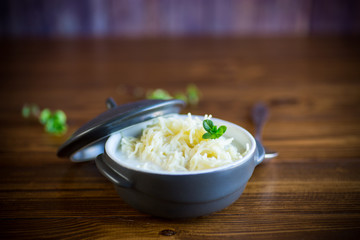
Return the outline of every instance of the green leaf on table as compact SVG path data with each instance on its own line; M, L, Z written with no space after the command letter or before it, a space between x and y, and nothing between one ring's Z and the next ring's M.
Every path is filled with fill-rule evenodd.
M25 118L33 117L37 118L39 115L39 107L35 104L24 104L23 108L22 109L22 116Z
M54 120L61 124L66 124L66 119L67 121L65 113L61 110L57 110L53 115Z
M160 88L152 91L147 92L146 97L148 99L154 99L167 100L175 98L176 99L182 100L186 103L190 104L191 105L197 105L200 99L200 93L198 89L194 84L191 84L187 86L186 91L185 93L181 92L176 93L173 97L169 92L165 90Z
M188 101L187 96L185 94L181 93L176 93L175 95L175 99L178 99L184 101L186 104Z
M56 110L55 112L51 112L48 108L44 108L41 112L39 108L36 104L25 104L22 109L22 114L24 118L28 118L32 116L39 120L39 122L43 125L46 132L51 134L58 135L64 134L67 130L67 123L66 125L67 118L65 113L61 110Z
M189 86L188 84L187 91L187 96L188 102L192 105L197 105L200 99L200 93L198 89L194 84L190 84Z
M44 124L48 121L51 116L51 111L48 109L46 108L42 110L39 117L39 121L43 124Z
M165 90L161 89L157 89L153 91L152 91L147 94L147 98L150 99L156 99L167 100L172 99L172 96Z
M25 118L29 118L31 113L31 110L29 105L25 104L22 109L22 116Z
M63 134L67 129L67 128L66 124L61 123L56 119L54 117L50 117L45 124L45 131L49 133L59 135L59 134Z

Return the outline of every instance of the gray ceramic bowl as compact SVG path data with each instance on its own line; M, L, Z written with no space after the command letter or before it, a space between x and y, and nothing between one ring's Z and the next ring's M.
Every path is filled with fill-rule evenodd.
M139 136L141 132L152 120L131 126L115 133L106 141L105 148L105 152L97 157L96 164L101 173L113 183L118 193L123 200L136 209L152 215L167 218L182 218L195 217L205 215L224 209L238 199L242 193L255 168L264 158L264 149L259 142L257 142L249 132L235 124L220 119L212 118L213 122L217 125L227 125L226 137L234 137L234 143L240 148L248 143L250 148L247 154L241 159L231 164L221 167L207 170L176 173L161 171L144 170L127 164L118 152L118 147L122 136ZM179 117L188 117L185 115L176 115ZM201 116L195 116L201 118Z

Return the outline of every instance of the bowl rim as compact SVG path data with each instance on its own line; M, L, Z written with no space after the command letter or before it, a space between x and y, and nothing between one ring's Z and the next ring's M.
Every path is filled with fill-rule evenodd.
M192 175L206 174L231 169L237 167L250 160L255 152L257 145L255 139L247 130L240 126L236 124L217 118L212 117L211 119L221 124L234 127L243 133L250 141L250 147L246 155L242 158L233 162L233 163L228 164L214 168L192 171L186 171L172 172L161 170L143 169L139 167L130 166L129 164L124 163L117 157L113 154L117 151L112 150L113 144L117 145L122 137L121 132L130 127L134 127L134 125L128 127L115 132L106 140L104 152L114 163L124 168L132 171L141 172L149 174L162 175L171 175L175 176ZM188 116L187 114L169 114L169 116L176 116L184 118ZM190 115L193 117L198 117L202 119L204 118L204 116L198 115ZM151 122L157 118L155 118L147 121ZM162 117L169 117L167 115ZM141 124L134 124L139 125Z

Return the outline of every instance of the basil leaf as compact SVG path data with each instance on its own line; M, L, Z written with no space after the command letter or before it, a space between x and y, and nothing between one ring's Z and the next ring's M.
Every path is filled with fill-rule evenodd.
M192 84L190 85L188 85L187 90L187 94L188 102L192 105L197 105L199 101L200 97L200 93L196 86Z
M218 133L221 134L220 136L224 134L226 132L227 128L226 126L220 126L218 130Z
M202 137L204 139L211 139L214 137L209 133L204 133Z
M49 109L45 109L43 110L42 110L40 114L39 119L42 124L45 124L51 117L51 113Z
M207 119L208 120L204 120L203 122L203 126L206 131L211 133L213 128L213 126L214 126L212 121Z
M28 118L30 116L31 112L31 110L29 106L28 105L24 105L22 109L22 115L24 118Z
M213 126L211 133L212 132L213 133L217 133L218 129L217 130L217 126Z
M156 90L149 92L148 91L147 98L150 99L156 99L167 100L172 99L172 97L166 90L160 89L156 89Z
M203 126L207 133L203 134L202 138L205 139L215 139L220 137L226 132L227 128L226 126L220 126L219 128L215 125L214 125L212 121L208 119L207 119L203 121Z
M66 124L66 117L65 113L61 110L57 110L53 115L54 120L60 124Z

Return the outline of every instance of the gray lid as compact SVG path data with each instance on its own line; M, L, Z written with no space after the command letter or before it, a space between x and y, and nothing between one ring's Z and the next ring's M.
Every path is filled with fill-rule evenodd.
M81 127L58 149L57 156L70 158L73 162L80 162L94 159L95 157L104 152L104 145L107 139L112 133L138 123L167 114L175 113L179 113L181 109L186 104L180 100L144 100L117 106L115 102L110 97L106 102L109 109L88 122Z

